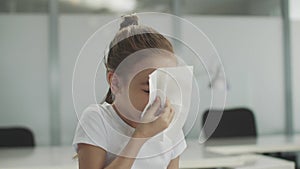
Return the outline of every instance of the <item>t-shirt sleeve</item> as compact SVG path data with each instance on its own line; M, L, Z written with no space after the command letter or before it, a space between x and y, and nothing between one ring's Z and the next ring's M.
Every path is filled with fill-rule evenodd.
M187 146L184 136L183 132L181 130L181 133L179 134L181 138L180 140L175 146L172 151L171 158L171 159L175 159L177 157L181 154L182 154L184 150L185 150Z
M92 105L85 109L79 119L75 134L73 141L73 145L77 153L78 143L83 143L92 145L100 147L105 150L107 150L107 131L105 125L106 122L103 115L103 110L96 105Z

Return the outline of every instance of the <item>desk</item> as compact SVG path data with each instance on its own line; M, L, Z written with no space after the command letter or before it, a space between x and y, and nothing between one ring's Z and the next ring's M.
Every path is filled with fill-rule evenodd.
M179 164L180 168L207 168L228 167L234 167L241 166L245 163L244 162L240 157L234 156L228 156L220 155L218 154L205 151L205 147L203 145L199 144L197 140L187 140L187 147L186 149L180 157L180 162Z
M294 163L286 161L260 155L244 155L228 156L207 152L204 147L197 142L197 140L187 140L188 147L181 156L180 161L180 168L197 168L220 167L229 167L239 169L261 169L260 166L264 166L268 165L270 169L276 166L282 169L294 169ZM40 147L30 148L8 149L0 149L0 169L78 169L77 160L73 160L74 151L72 147L68 146L69 147Z
M0 149L0 169L74 169L78 168L77 161L72 159L74 155L74 149L70 146L66 147L46 147L24 148L18 148Z
M287 136L285 135L270 135L266 136L261 136L257 137L257 139L252 138L248 138L224 139L218 139L213 141L209 141L209 143L207 143L206 150L212 152L225 155L245 154L250 153L263 153L286 152L299 152L300 150L300 135Z
M242 166L236 167L233 169L295 169L295 164L292 162L284 160L271 157L259 155L247 155L250 160L252 157L252 160L246 161L244 165Z
M203 145L199 144L197 140L187 140L187 148L180 157L180 162L179 164L180 168L214 168L225 167L237 169L266 169L264 168L273 169L294 169L294 163L292 162L275 158L266 156L253 154L239 155L230 155L228 156L206 151Z

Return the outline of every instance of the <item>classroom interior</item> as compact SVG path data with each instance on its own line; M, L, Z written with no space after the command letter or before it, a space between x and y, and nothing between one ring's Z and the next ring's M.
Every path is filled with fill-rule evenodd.
M180 164L180 168L233 168L246 169L270 168L283 169L300 168L300 47L300 0L130 0L0 0L0 7L0 119L0 168L73 168L78 166L71 156L76 152L72 149L72 142L78 121L77 112L81 112L89 104L103 100L108 88L104 72L104 65L93 60L85 60L81 66L82 83L73 83L79 56L84 53L84 48L96 32L103 29L103 39L98 38L99 51L86 53L102 57L106 46L111 40L110 32L105 32L105 26L124 14L141 13L140 21L151 24L157 29L175 36L191 48L182 48L176 46L176 41L171 41L187 64L194 66L194 75L198 85L199 97L192 95L191 102L191 115L187 118L184 130L188 146ZM248 127L237 127L252 121L248 119L243 122L243 114L236 126L221 126L215 134L226 139L219 142L208 144L200 141L203 130L203 120L208 109L219 109L224 105L223 120L230 124L234 124L233 118L224 116L230 111L241 113L250 113L253 118L253 140L234 140L223 135L228 130L238 129L240 133L247 133ZM31 148L15 147L1 141L8 136L21 134L29 130L33 138ZM214 54L207 53L209 64L203 66L203 62L183 50L190 49L200 51L206 48L214 49ZM97 68L93 84L84 83L84 76L92 71L90 64ZM211 78L220 83L212 86L207 71L212 71ZM223 69L226 76L219 76L219 69ZM217 104L212 104L212 90ZM13 129L26 129L26 131L17 131ZM9 143L21 141L15 140Z

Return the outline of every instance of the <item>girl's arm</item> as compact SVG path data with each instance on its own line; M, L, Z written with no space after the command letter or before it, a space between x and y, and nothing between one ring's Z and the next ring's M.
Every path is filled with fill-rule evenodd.
M105 160L106 152L106 151L102 149L102 148L87 144L81 143L79 144L78 145L78 154L79 168L82 169L98 169L103 168Z
M171 160L167 168L168 169L178 169L179 167L179 156L175 158L176 159Z
M119 156L118 156L104 169L130 169L132 166L139 151L148 138L154 136L168 127L171 122L173 118L174 114L169 101L167 99L166 105L163 112L157 119L151 122L147 123L142 123L138 125L132 137ZM94 146L85 144L78 144L78 148L79 168L82 169L102 169L104 165L106 156L106 151L99 147ZM160 101L158 98L153 105L149 109L145 115L146 121L150 119L155 117L155 113L156 113L160 105Z

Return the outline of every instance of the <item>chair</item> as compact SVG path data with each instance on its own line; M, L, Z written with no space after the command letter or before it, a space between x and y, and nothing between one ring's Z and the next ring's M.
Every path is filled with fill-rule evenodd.
M257 133L255 119L254 115L252 111L246 108L236 108L234 109L226 109L224 110L218 125L215 130L213 133L213 131L214 127L210 127L217 122L215 120L207 119L207 118L210 112L213 115L221 115L222 111L222 110L210 110L205 111L202 117L202 127L203 125L204 127L204 132L208 137L208 133L212 133L212 135L208 138L211 139L223 138L242 137L250 137L255 138L257 137ZM205 126L204 125L206 122Z
M0 128L0 148L17 147L34 147L35 145L34 135L33 135L32 131L26 128L22 127L9 127L3 128L4 127Z

